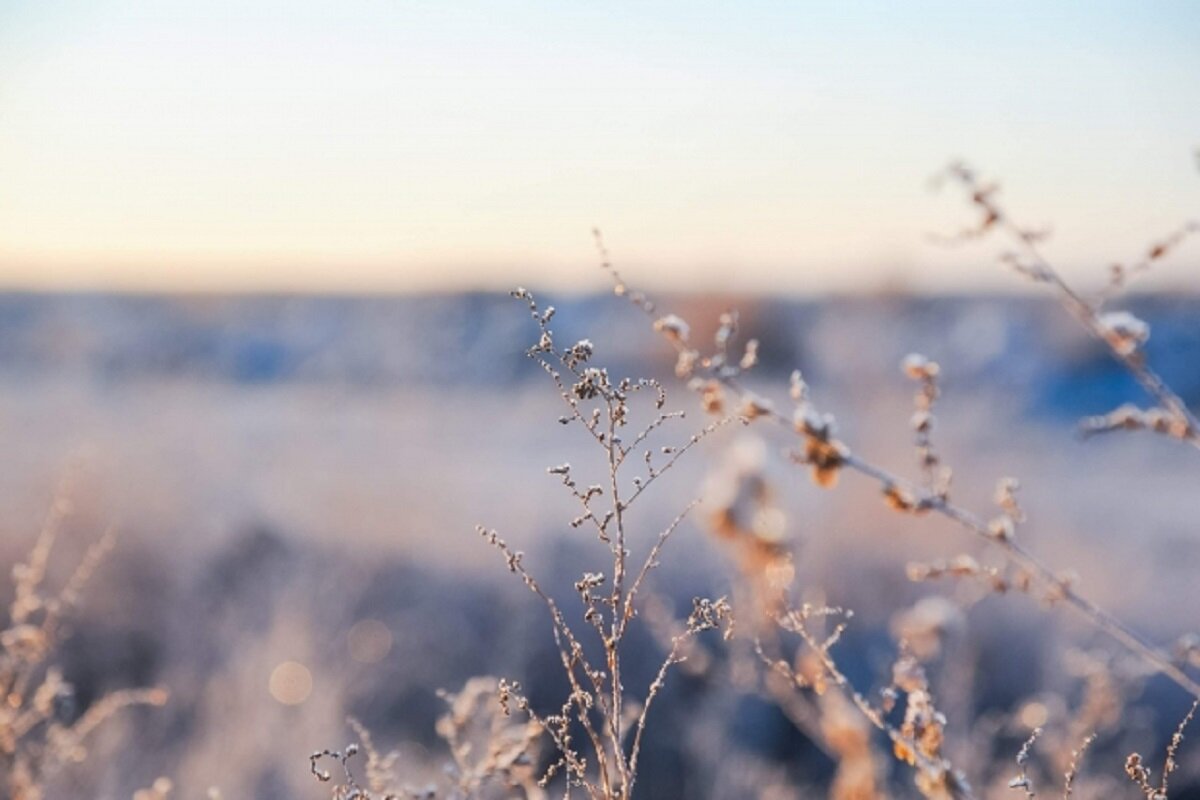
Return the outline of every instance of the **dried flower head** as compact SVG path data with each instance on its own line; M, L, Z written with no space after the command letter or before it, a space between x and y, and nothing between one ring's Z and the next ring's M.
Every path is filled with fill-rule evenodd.
M685 320L674 314L668 314L656 320L653 325L654 329L674 344L685 344L688 340L690 332L690 327Z
M1127 311L1106 312L1098 317L1098 321L1106 339L1114 350L1123 355L1132 355L1150 339L1150 328L1148 324Z

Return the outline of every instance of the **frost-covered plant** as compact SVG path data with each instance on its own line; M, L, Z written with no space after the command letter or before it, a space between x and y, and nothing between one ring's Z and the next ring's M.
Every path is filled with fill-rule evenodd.
M623 678L628 633L642 610L651 573L659 566L665 546L696 504L685 506L666 527L650 535L633 527L629 512L696 444L738 417L723 416L677 442L667 438L667 424L685 417L683 412L666 410L666 393L656 380L612 377L608 369L595 364L595 346L586 338L563 348L550 325L556 309L540 306L529 291L518 288L512 295L525 304L536 325L538 339L527 353L553 381L565 409L557 422L580 427L594 446L603 481L582 486L574 467L566 462L547 468L578 504L579 512L570 525L591 532L608 553L607 561L582 573L573 584L582 608L577 619L563 609L563 600L549 593L526 566L525 557L495 531L480 526L478 532L547 609L558 659L570 690L560 705L548 709L535 706L518 680L500 679L492 695L503 715L525 720L523 737L510 743L505 758L466 766L468 750L458 745L449 722L438 729L448 741L458 774L474 777L440 792L451 797L473 797L479 786L509 772L512 764L532 762L538 740L546 739L551 752L532 783L522 784L528 798L559 784L567 797L579 792L596 800L629 800L635 790L648 716L672 668L686 659L689 645L702 632L730 626L730 607L726 599L695 598L690 612L668 644L666 654L649 686L632 691ZM347 780L333 792L336 798L396 797L407 796L359 786L346 770ZM329 772L317 769L319 759L332 756L345 763L352 752L314 754L313 771L320 780L333 780ZM686 340L687 330L668 321L659 327L664 335Z
M552 379L567 410L558 422L582 427L595 445L606 475L605 482L581 486L568 463L549 468L578 503L581 513L570 524L589 528L608 551L611 561L602 569L585 572L574 585L583 605L582 620L600 647L590 649L553 597L544 590L524 565L523 554L512 549L495 531L479 529L487 541L504 555L506 564L547 607L563 671L572 690L561 706L549 712L534 708L517 683L501 683L502 707L529 716L550 739L557 753L539 782L544 786L561 773L568 789L578 787L589 797L628 800L635 788L648 715L672 667L684 659L688 642L702 632L729 626L730 606L726 599L696 598L682 630L674 637L653 682L636 696L629 693L622 678L624 649L630 626L640 612L643 589L670 538L693 507L689 505L655 536L638 535L628 517L634 504L693 447L735 417L723 416L677 444L651 444L669 422L685 417L683 412L666 411L666 394L656 380L610 377L608 369L591 365L595 350L588 340L560 349L550 326L555 308L540 308L531 293L519 288L512 295L525 303L538 328L539 341L527 352ZM669 318L658 327L665 337L686 341L687 326ZM648 395L649 418L639 424L636 400ZM576 738L576 727L583 732L582 741Z
M518 682L502 679L493 685L500 712L526 721L522 735L482 747L492 757L472 761L446 732L459 782L445 789L386 793L385 782L372 780L366 790L354 780L346 762L356 751L316 753L313 770L323 781L332 777L315 765L329 755L342 761L347 779L334 790L337 798L476 796L491 778L531 799L552 788L593 798L628 800L634 795L648 713L671 668L685 661L744 687L746 656L754 663L754 686L839 763L830 791L838 799L886 797L886 768L874 740L887 741L895 758L910 766L917 791L934 800L975 797L965 774L947 757L948 718L938 709L924 663L940 655L947 633L963 623L960 610L942 598L929 598L893 617L896 650L890 673L874 690L854 686L834 654L853 616L849 610L796 600L791 543L771 489L752 458L718 470L708 489L709 526L735 557L733 599L697 599L686 621L672 619L644 585L692 505L654 537L639 536L630 526L628 510L677 460L711 433L736 419L785 441L789 460L808 469L816 486L832 490L848 472L877 485L884 505L901 514L940 516L971 536L979 550L906 566L911 581L971 580L986 593L1020 592L1072 610L1143 666L1162 675L1200 703L1200 684L1187 669L1199 647L1191 639L1168 654L1079 592L1069 572L1053 568L1027 546L1018 533L1027 522L1015 477L997 481L993 509L975 510L957 501L952 472L935 445L942 366L916 353L903 359L900 370L916 387L910 427L916 454L916 478L880 464L839 438L835 417L819 407L799 370L776 398L751 389L746 379L760 361L757 340L738 346L739 315L733 310L720 314L712 343L696 341L691 323L630 287L613 265L597 232L602 265L612 278L615 293L641 311L674 352L674 370L714 421L679 444L650 446L650 440L683 411L664 411L667 396L656 380L616 378L595 363L596 345L585 339L563 348L552 331L553 307L541 307L526 289L514 291L534 319L539 339L527 353L550 376L566 409L558 422L580 427L596 446L606 478L586 486L570 463L549 468L580 506L570 526L591 531L611 556L608 563L584 572L573 584L583 607L579 624L527 569L524 555L486 527L478 531L546 608L569 692L557 708L536 708ZM1006 232L1019 247L1002 258L1026 277L1052 287L1065 307L1140 383L1156 402L1150 410L1127 407L1084 422L1085 433L1142 427L1200 447L1200 425L1181 399L1145 361L1150 326L1130 313L1104 309L1132 275L1143 272L1198 229L1192 224L1156 244L1132 267L1113 268L1109 284L1094 299L1075 292L1040 252L1042 234L1017 226L995 200L997 189L957 163L945 173L964 187L982 218L953 241ZM1115 659L1082 657L1083 694L1073 715L1053 734L1064 798L1075 795L1084 754L1100 733L1116 726L1127 691ZM632 694L621 679L629 625L641 615L667 654L652 684ZM1159 783L1138 754L1130 755L1125 772L1149 800L1164 800L1193 706L1173 736ZM1020 774L999 784L1034 797L1037 730L1016 756ZM724 630L728 658L707 651L697 635L714 627ZM635 425L643 395L653 411L647 421ZM549 755L536 762L539 741L548 743ZM368 755L368 776L380 760ZM492 685L469 696L491 696Z
M976 171L962 162L953 162L937 180L949 180L960 186L979 215L975 224L944 240L947 244L974 240L991 235L1003 235L1013 247L1000 255L1001 261L1034 282L1049 287L1066 310L1091 334L1106 345L1113 356L1137 381L1157 405L1145 410L1124 406L1108 414L1083 420L1082 432L1088 435L1124 429L1143 429L1170 436L1200 448L1200 422L1180 397L1147 362L1142 347L1150 338L1150 326L1127 310L1105 311L1106 305L1126 288L1133 277L1149 270L1172 253L1190 237L1200 233L1200 222L1189 221L1165 237L1149 245L1142 256L1128 265L1118 261L1111 266L1109 282L1092 298L1071 287L1043 253L1041 245L1049 234L1020 224L998 202L999 184L982 180Z
M615 292L646 314L676 352L676 372L699 395L702 408L711 412L734 406L745 420L760 420L799 439L802 446L791 448L792 461L810 467L815 484L832 489L842 471L854 472L879 484L887 506L901 513L939 514L1000 553L1001 566L983 566L968 554L930 565L909 565L909 575L917 581L943 577L982 579L993 592L1016 590L1034 594L1050 604L1065 604L1150 667L1171 680L1194 698L1200 698L1200 683L1184 670L1181 660L1157 647L1076 590L1071 573L1052 569L1015 536L1026 517L1015 497L1019 482L1003 477L995 490L999 513L982 515L954 502L951 497L952 472L942 464L932 443L940 366L917 354L906 357L900 367L919 386L912 423L922 480L909 480L859 454L837 438L833 415L819 412L799 371L793 373L788 393L794 408L790 414L778 410L772 400L746 387L745 376L758 362L758 342L749 340L740 356L732 350L738 329L736 312L722 313L711 352L706 352L689 339L690 324L675 312L662 316L655 302L630 287L613 265L597 231L601 265L613 279ZM1037 248L1042 235L1015 225L995 201L996 186L981 184L970 169L955 163L947 174L968 189L971 202L981 210L981 220L954 240L976 238L997 229L1008 233L1021 247L1020 254L1006 254L1005 260L1031 279L1053 286L1066 309L1110 349L1113 355L1159 404L1148 410L1122 408L1105 417L1084 421L1084 431L1089 434L1120 428L1147 428L1200 447L1200 425L1181 399L1146 362L1140 348L1150 338L1149 326L1128 312L1103 312L1103 305L1124 283L1131 270L1114 271L1112 281L1096 300L1088 300L1070 288ZM1132 272L1142 272L1198 229L1191 223L1152 248ZM918 763L918 787L931 797L947 787L929 783L928 775L956 775L935 762L933 771ZM805 641L820 661L829 644L807 635ZM896 752L911 763L911 754L934 755L904 742ZM799 633L794 609L782 627ZM1071 793L1076 771L1075 764L1067 771L1066 792ZM855 701L865 716L874 722L872 705ZM791 669L785 662L764 656L769 665ZM823 671L837 682L836 662ZM970 792L965 784L948 786L951 792ZM897 740L882 718L877 726Z
M78 603L81 591L114 544L114 534L110 529L89 548L64 587L56 593L46 592L46 573L54 545L71 506L62 492L53 503L27 560L13 568L14 599L8 609L8 622L0 632L0 796L14 800L42 800L48 782L62 767L86 758L88 739L95 729L120 710L135 705L163 705L167 694L159 689L137 689L118 691L100 697L80 713L76 706L74 691L54 658L65 618Z
M458 693L439 693L447 708L436 724L436 732L449 748L451 760L446 766L444 784L414 787L404 785L397 771L400 754L394 751L384 754L378 750L369 731L353 717L348 721L358 740L341 751L321 750L310 756L310 770L319 782L332 783L332 797L338 800L398 800L402 798L415 798L455 800L496 796L543 800L547 795L537 782L537 757L540 750L541 728L532 721L521 723L503 712L497 700L501 682L492 676L473 677ZM363 778L355 777L352 760L364 755ZM337 777L322 765L327 760L337 761L341 775Z

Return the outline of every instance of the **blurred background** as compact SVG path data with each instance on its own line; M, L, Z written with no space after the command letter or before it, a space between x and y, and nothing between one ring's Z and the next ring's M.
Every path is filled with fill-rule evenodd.
M661 377L688 418L664 438L681 442L702 422L695 400L672 375L673 353L607 286L590 233L598 225L625 277L710 335L721 310L739 308L745 335L762 340L759 388L784 401L788 373L799 367L853 449L915 475L909 423L913 388L897 367L910 350L940 361L945 381L936 440L964 505L988 510L998 477L1020 477L1030 548L1075 573L1082 591L1164 646L1196 627L1200 463L1180 444L1141 433L1079 440L1077 418L1145 399L1105 352L1052 303L996 264L1000 241L947 250L931 241L972 221L958 196L930 191L930 175L960 155L1003 180L1005 204L1024 222L1054 229L1046 251L1069 279L1088 290L1199 212L1200 8L1190 3L769 3L711 4L63 2L0 2L0 501L0 566L25 557L65 475L73 511L52 565L60 584L89 543L115 522L120 545L92 581L61 657L83 707L114 687L165 685L173 695L166 708L131 712L99 734L90 759L58 777L51 797L122 797L166 774L188 799L218 785L228 798L320 797L306 755L350 741L346 715L360 717L416 784L435 778L446 754L432 727L443 706L435 692L482 673L522 678L548 706L559 702L549 630L542 610L473 531L482 522L528 552L529 566L564 596L598 550L568 523L576 512L546 466L590 461L578 435L556 424L562 401L524 352L537 338L526 312L505 293L518 283L548 293L561 342L590 337L615 374ZM1111 652L1102 639L1024 596L982 598L955 584L909 584L904 565L971 549L948 524L889 513L872 484L846 477L835 492L821 490L753 429L718 434L669 478L639 524L650 538L739 453L757 452L784 514L803 591L858 612L843 647L849 675L865 689L885 681L897 620L922 597L942 593L962 612L932 673L950 719L949 752L985 789L1006 783L1028 726L1072 718L1087 695L1083 652ZM699 676L671 684L648 746L644 797L788 797L823 795L835 764L767 701ZM1121 304L1152 325L1147 356L1192 407L1200 402L1200 248L1193 243L1153 270ZM1083 792L1131 797L1120 766L1133 748L1155 761L1188 703L1161 679L1131 677L1124 711L1098 739ZM686 612L693 595L725 592L734 568L700 516L682 529L655 587L664 602ZM1185 747L1172 798L1200 791L1200 760ZM636 673L662 660L651 636L638 646Z

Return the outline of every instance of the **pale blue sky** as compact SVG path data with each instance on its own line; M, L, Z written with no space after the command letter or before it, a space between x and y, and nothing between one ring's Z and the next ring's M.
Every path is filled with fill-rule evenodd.
M926 191L926 177L953 156L964 156L1003 178L1009 205L1032 223L1055 223L1054 254L1083 281L1200 210L1200 2L723 3L341 2L73 2L0 0L0 285L147 288L397 289L546 283L581 288L596 282L589 229L600 224L617 258L651 285L796 291L875 287L899 282L940 289L1009 285L988 257L995 246L949 255L926 244L925 232L956 227L964 218L959 204ZM1200 288L1200 255L1194 249L1161 279Z

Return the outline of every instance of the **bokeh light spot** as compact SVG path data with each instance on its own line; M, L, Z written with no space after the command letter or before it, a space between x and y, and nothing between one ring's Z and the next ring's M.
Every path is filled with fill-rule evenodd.
M269 691L273 698L284 705L299 705L306 701L312 692L313 682L311 673L307 667L297 662L291 661L281 662L272 672L269 681Z
M364 619L352 626L347 636L348 644L351 656L355 661L366 664L378 663L386 657L393 646L394 638L389 628L379 620L373 619Z
M1029 702L1023 706L1020 712L1020 718L1022 725L1030 729L1038 728L1046 724L1049 717L1049 712L1046 706L1039 702Z

